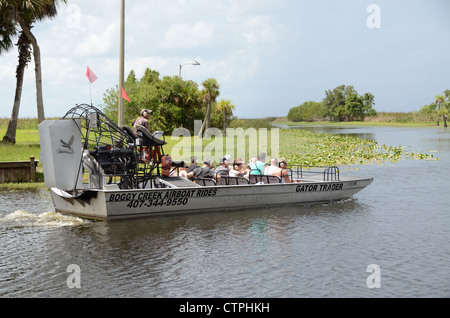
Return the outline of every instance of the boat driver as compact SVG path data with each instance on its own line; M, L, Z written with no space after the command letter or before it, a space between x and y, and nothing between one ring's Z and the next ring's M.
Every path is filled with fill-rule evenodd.
M140 115L133 123L133 131L136 136L137 134L137 126L140 125L144 127L148 130L149 128L148 120L150 119L150 115L152 114L152 110L144 109L142 109L140 113Z

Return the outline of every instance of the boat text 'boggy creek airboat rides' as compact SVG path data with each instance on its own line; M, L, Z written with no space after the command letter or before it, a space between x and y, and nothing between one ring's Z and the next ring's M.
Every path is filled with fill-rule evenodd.
M284 183L279 176L252 175L248 178L225 176L219 178L189 180L178 176L170 176L172 171L185 167L184 161L174 161L163 150L166 143L162 132L151 133L143 127L138 127L137 137L129 127L120 127L94 106L84 104L75 106L60 119L43 121L39 126L41 153L46 186L49 187L56 212L92 219L104 220L184 213L216 211L295 204L315 204L346 199L368 186L374 180L371 178L347 177L340 175L338 167L311 167L292 165L287 170L292 183Z

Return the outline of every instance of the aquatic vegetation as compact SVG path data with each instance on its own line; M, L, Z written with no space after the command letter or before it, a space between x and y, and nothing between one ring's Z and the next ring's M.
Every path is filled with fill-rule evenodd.
M374 140L357 138L352 136L343 136L332 134L312 132L304 130L288 130L280 130L280 157L286 158L290 164L319 165L339 165L362 164L378 164L387 162L395 162L404 159L439 160L431 154L425 154L414 151L408 151L402 146L396 146L380 144Z

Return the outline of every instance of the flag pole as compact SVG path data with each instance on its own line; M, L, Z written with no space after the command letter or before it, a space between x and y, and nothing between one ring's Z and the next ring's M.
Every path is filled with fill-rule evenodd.
M90 96L91 106L93 106L92 99L91 87L91 83L89 80L89 86Z
M89 87L90 97L91 105L93 105L92 102L92 96L91 83L95 81L97 78L97 76L90 70L89 66L87 66L86 75L89 81Z
M119 79L118 102L119 100L118 107L118 125L120 128L123 124L123 119L124 115L123 104L122 91L124 84L124 35L125 37L124 30L124 21L125 17L124 13L125 9L125 0L121 0L121 9L120 32L120 50L119 73Z

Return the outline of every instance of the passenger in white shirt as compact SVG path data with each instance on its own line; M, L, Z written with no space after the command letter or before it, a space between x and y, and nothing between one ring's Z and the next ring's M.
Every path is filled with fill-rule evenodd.
M286 159L282 158L279 162L277 158L273 158L271 161L271 164L268 169L266 173L266 174L271 175L273 175L281 177L283 183L288 183L295 182L297 181L291 181L288 174L287 168L287 164Z

